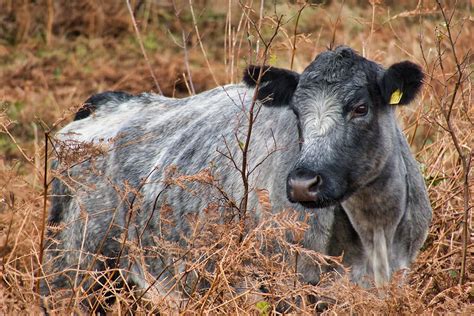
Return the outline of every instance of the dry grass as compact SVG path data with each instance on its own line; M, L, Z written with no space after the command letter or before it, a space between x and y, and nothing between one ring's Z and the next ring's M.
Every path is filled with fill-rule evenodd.
M174 254L185 268L176 275L183 285L191 271L210 286L206 292L192 289L188 301L177 306L170 305L167 295L149 292L142 297L107 285L111 292L99 292L90 301L102 301L107 294L117 298L114 308L119 314L131 309L144 314L151 311L223 314L232 313L269 314L264 310L279 305L293 306L293 312L310 313L314 307L307 299L309 293L321 297L327 304L326 313L379 313L388 314L455 313L474 314L474 264L472 200L473 190L470 160L473 154L474 111L472 85L472 40L473 36L472 5L451 1L444 7L448 20L446 24L436 2L374 1L367 5L355 0L321 6L307 6L299 16L302 3L259 6L261 1L232 2L231 6L216 0L195 1L191 12L188 1L130 1L148 60L144 59L125 1L25 1L0 0L0 54L0 221L0 313L39 312L39 299L35 292L39 265L43 204L44 131L55 130L71 119L74 112L89 95L102 90L123 90L135 93L156 89L150 66L164 95L183 96L208 89L217 83L238 82L243 65L263 59L264 41L272 35L278 15L284 14L283 23L267 56L270 64L300 71L318 53L334 43L352 46L366 56L387 66L402 59L409 59L423 65L427 76L425 87L417 101L399 110L399 116L416 157L422 164L434 214L429 236L404 285L398 286L396 280L382 294L375 290L364 290L342 278L335 282L330 274L319 287L299 283L293 267L298 256L308 255L318 262L333 260L308 251L286 241L284 231L292 231L296 240L304 228L291 211L275 214L268 212L272 206L264 190L259 193L261 208L267 211L262 222L249 223L244 239L237 225L219 223L221 209L213 204L206 210L210 220L189 219L200 237L188 236L191 247L185 249L162 238L157 244ZM59 293L52 299L57 313L78 311L78 302L84 293ZM204 172L187 179L175 173L169 184L186 187L192 181L214 188L216 193L225 198L208 173ZM275 247L291 254L289 261L271 253L268 248ZM139 247L129 244L137 259L142 255ZM226 211L232 212L232 201L226 200ZM100 275L85 271L92 278L99 279ZM259 290L264 285L268 293Z

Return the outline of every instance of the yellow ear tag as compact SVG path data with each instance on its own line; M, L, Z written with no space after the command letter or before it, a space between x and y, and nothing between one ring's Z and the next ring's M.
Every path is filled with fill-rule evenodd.
M399 89L397 89L392 93L389 104L394 105L400 104L399 103L403 95L403 91L402 93Z

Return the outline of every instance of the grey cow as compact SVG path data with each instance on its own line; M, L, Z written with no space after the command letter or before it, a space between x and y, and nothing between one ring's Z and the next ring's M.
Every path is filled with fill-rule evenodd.
M97 270L105 269L108 261L92 259L97 250L105 258L125 257L120 242L126 226L144 229L141 241L143 247L153 245L153 236L159 233L159 203L170 203L176 224L173 235L176 240L189 229L183 218L188 214L201 212L210 201L177 188L166 189L164 179L167 167L173 165L186 174L194 174L212 164L223 188L239 201L243 193L240 177L232 164L221 152L226 138L229 151L239 160L239 143L232 140L246 129L245 114L252 103L255 92L260 113L253 129L249 162L264 161L250 179L252 187L267 188L275 209L294 208L310 221L303 242L304 247L329 255L344 255L344 263L351 268L351 280L362 284L368 276L378 285L386 283L394 271L409 267L426 238L431 217L431 208L422 176L395 118L395 104L404 105L413 100L422 85L423 74L418 66L408 61L397 63L387 69L362 57L348 47L339 47L318 55L301 74L279 68L250 66L244 73L244 83L223 86L181 100L147 93L134 96L120 92L108 92L92 96L77 114L75 119L56 135L61 142L72 145L92 143L106 148L108 154L94 160L86 159L64 169L65 163L59 159L52 166L62 174L53 183L53 197L49 220L54 229L49 233L52 239L46 246L46 272L65 272L54 277L48 285L43 284L43 294L47 294L51 288L66 288L81 283L73 269L92 267ZM143 263L121 261L119 268L130 270L129 281L142 289L149 286L144 275L144 269L155 276L170 277L163 271L165 262L148 257ZM319 279L319 270L311 261L301 260L299 269L305 282L316 284ZM140 210L127 225L128 212L134 197L129 191L124 198L125 187L133 188L141 194ZM129 240L136 238L136 229L127 230ZM251 191L250 206L255 206L256 199ZM273 143L280 149L268 155ZM256 92L256 82L261 72L261 81Z

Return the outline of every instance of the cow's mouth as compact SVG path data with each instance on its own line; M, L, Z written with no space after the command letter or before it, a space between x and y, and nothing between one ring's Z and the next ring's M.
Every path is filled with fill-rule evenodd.
M301 205L305 208L313 209L324 208L332 206L339 203L339 201L329 200L318 200L316 201L304 201L298 202L300 201L295 201L295 202L300 204Z
M292 198L289 194L288 198L291 203L297 203L301 205L305 208L312 209L316 209L330 207L341 203L345 200L351 196L351 192L347 191L346 193L338 196L325 196L323 192L319 192L319 193L315 195L314 200L303 200L303 201Z

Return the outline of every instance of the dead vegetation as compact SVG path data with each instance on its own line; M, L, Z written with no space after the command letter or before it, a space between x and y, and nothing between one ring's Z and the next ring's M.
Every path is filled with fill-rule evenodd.
M342 278L329 275L317 286L299 283L293 262L304 254L317 261L337 263L337 258L329 258L313 253L287 241L286 234L291 232L295 241L306 227L291 210L271 215L272 205L264 188L257 194L264 216L261 222L247 222L244 236L241 226L232 221L222 223L222 210L230 217L241 207L213 182L212 172L208 170L187 178L172 170L168 185L186 187L195 182L211 188L221 204L208 204L208 220L190 217L194 233L188 236L188 248L169 242L165 236L157 236L157 252L166 250L177 258L169 268L176 270L177 286L185 290L187 299L171 302L172 293L154 293L152 288L134 295L127 289L116 287L122 277L111 270L103 275L90 271L81 271L92 279L105 284L104 289L87 298L93 308L105 303L107 297L116 297L113 309L119 314L132 310L138 313L162 312L227 314L232 313L267 315L278 307L296 313L312 313L316 305L309 297L317 297L327 306L325 312L367 314L474 313L474 264L472 198L473 192L472 169L474 118L472 82L472 39L474 35L471 4L462 2L402 1L331 1L325 5L314 5L314 1L273 2L247 1L160 1L60 1L0 0L0 92L0 309L2 313L40 312L40 304L35 285L44 276L40 265L44 202L44 191L53 175L44 171L45 162L55 157L70 161L103 154L104 148L86 148L74 143L79 150L61 152L61 156L50 147L45 148L44 133L52 132L69 121L84 100L96 91L121 90L136 93L161 89L166 96L184 96L200 92L219 84L238 82L244 65L266 59L268 64L300 70L319 52L333 45L346 44L386 66L405 58L423 65L427 77L422 95L412 105L400 109L399 116L413 150L422 166L434 213L429 236L403 287L398 285L398 276L384 292L362 289ZM72 292L56 293L47 306L58 313L79 311L79 303L87 295L75 287ZM143 256L143 250L123 238L123 243L138 260ZM271 251L274 247L291 254L289 261ZM174 224L166 220L167 206L163 205L158 209L164 216L164 226ZM273 35L278 24L279 29L268 51L265 44ZM198 289L205 283L207 290Z

